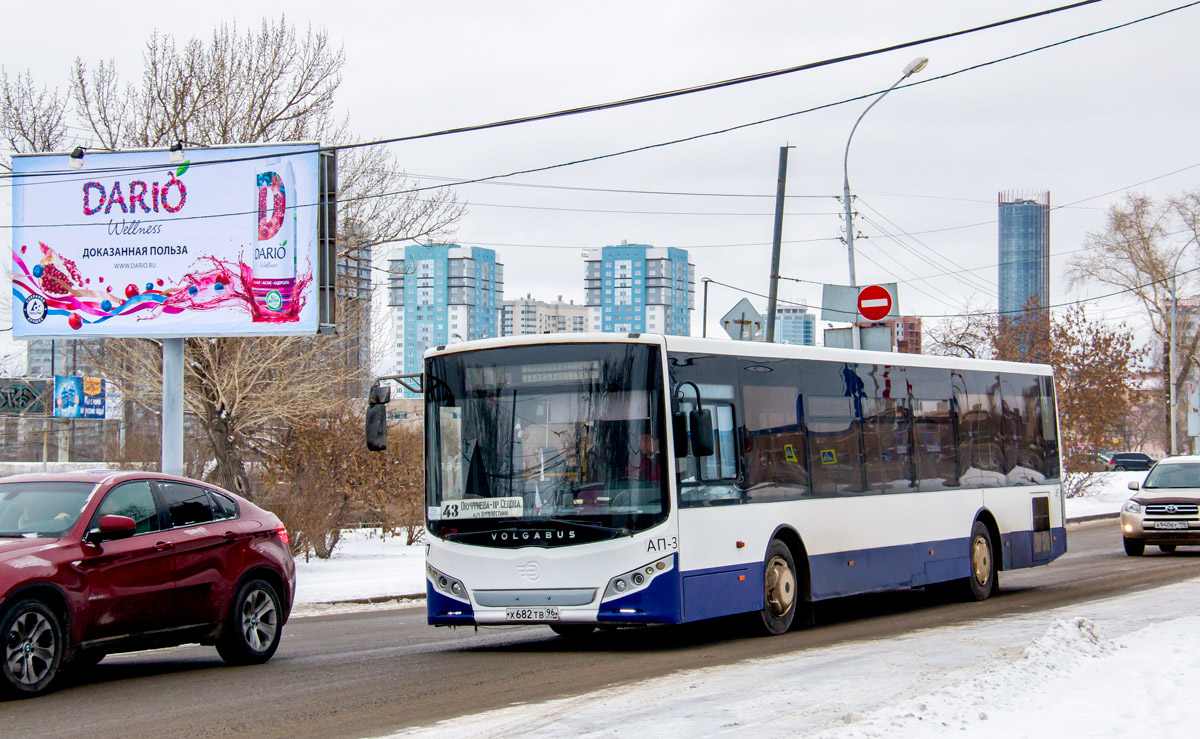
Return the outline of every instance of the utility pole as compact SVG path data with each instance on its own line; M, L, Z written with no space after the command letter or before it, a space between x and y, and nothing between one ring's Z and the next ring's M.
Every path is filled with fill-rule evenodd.
M781 236L785 202L785 196L788 150L790 146L780 146L776 204L775 209L769 296L766 321L766 342L771 344L774 340L774 334L776 318L777 292L779 274L781 243Z

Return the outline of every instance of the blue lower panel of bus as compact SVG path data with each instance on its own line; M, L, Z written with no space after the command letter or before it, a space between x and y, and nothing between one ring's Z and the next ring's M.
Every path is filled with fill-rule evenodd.
M434 589L433 585L427 581L427 623L431 625L459 625L474 624L474 616L472 606L468 603L450 598Z
M970 575L969 537L955 539L859 550L851 550L810 557L814 601L892 588L919 586L963 578ZM1049 551L1035 554L1033 531L1014 532L1001 536L1001 569L1015 569L1046 563L1064 553L1066 549L1065 528L1051 529Z
M642 623L681 623L680 583L678 566L676 558L676 565L671 571L658 575L642 590L623 597L602 603L597 616L599 622Z
M1005 543L1005 554L1004 565L1005 569L1015 569L1045 564L1066 552L1066 531L1062 527L1049 531L1049 542L1043 542L1040 552L1035 550L1034 542L1036 534L1030 531L1013 532L1002 537ZM1046 550L1047 543L1050 548ZM1047 536L1043 531L1042 536Z
M683 620L688 622L759 610L763 607L763 565L756 563L750 567L718 568L688 572L683 576Z

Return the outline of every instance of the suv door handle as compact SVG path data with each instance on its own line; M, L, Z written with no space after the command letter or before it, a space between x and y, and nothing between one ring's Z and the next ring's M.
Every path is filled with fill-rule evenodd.
M164 551L169 550L173 548L173 544L168 541L159 541L153 546L154 550L159 551Z

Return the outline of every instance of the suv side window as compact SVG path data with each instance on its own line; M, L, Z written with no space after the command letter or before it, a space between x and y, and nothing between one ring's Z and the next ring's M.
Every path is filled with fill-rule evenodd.
M213 504L206 489L190 484L161 481L157 483L159 491L167 508L173 528L212 522L214 518Z
M236 518L238 515L238 509L235 501L224 495L210 490L209 493L212 499L214 506L214 520L222 520Z
M161 528L158 512L148 481L141 480L119 484L108 492L98 508L88 529L98 526L100 517L107 515L115 515L126 516L133 519L136 525L135 534L139 534L157 531Z

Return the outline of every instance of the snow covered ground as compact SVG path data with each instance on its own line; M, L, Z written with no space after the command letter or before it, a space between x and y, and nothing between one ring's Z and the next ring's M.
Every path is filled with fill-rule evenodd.
M816 737L839 739L960 736L1004 738L1046 736L1126 737L1150 733L1163 737L1192 736L1192 700L1200 675L1200 584L1199 580L1036 613L921 631L897 638L828 647L782 657L693 671L537 704L524 704L400 732L396 737L605 737L618 736L689 737ZM401 538L381 539L377 532L351 531L330 561L299 563L298 615L380 606L324 603L423 592L423 546L405 547ZM1126 483L1146 473L1106 473L1103 484L1086 497L1067 500L1068 519L1116 513L1130 494Z
M679 673L660 678L533 705L520 705L397 733L396 737L689 737L819 737L827 739L907 738L962 736L1003 739L1050 736L1071 737L1194 736L1192 699L1200 679L1200 617L1194 615L1200 602L1200 579L1180 584L1046 612L923 631L892 639L823 648L777 658Z

